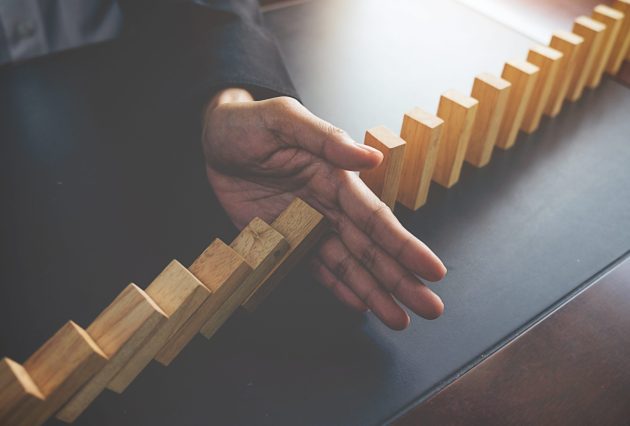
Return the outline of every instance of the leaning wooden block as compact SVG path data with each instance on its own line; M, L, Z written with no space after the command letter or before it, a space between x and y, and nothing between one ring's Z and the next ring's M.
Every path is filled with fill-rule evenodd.
M553 33L549 46L563 53L558 70L558 75L552 87L550 96L544 111L546 115L553 117L557 116L561 110L565 98L576 66L576 62L579 52L582 47L584 41L583 37L577 35L570 32L562 31L558 31Z
M613 45L612 51L606 70L609 74L616 75L619 71L624 60L624 59L630 61L630 0L617 0L613 2L613 8L623 13L624 17L617 37Z
M594 60L594 64L587 80L588 87L593 88L598 86L612 53L614 45L618 37L625 15L621 12L605 5L597 5L591 14L593 19L606 25L603 36L602 45Z
M544 109L550 96L552 87L555 83L558 76L558 70L563 54L559 51L549 47L538 45L529 50L527 61L539 67L539 75L535 83L531 98L526 109L521 128L525 132L530 134L538 129Z
M259 218L254 218L241 232L230 245L232 249L243 257L252 270L249 275L221 304L217 304L216 309L200 330L206 338L210 338L230 316L247 298L282 259L289 249L289 243L280 233Z
M439 144L437 159L432 179L439 184L450 189L458 181L470 139L478 105L477 100L453 90L449 90L441 96L438 109L437 116L444 121L444 127Z
M380 126L371 129L366 132L364 144L379 150L383 155L383 160L381 164L374 169L360 172L360 177L371 190L386 204L393 210L397 197L405 150L405 141L384 126Z
M531 63L524 61L510 61L505 64L502 74L502 78L508 81L512 84L505 113L499 129L499 133L497 137L496 146L503 149L508 149L512 147L517 137L527 106L529 103L539 72L539 68Z
M192 315L211 294L209 290L187 269L174 259L152 282L145 291L150 298L159 306L168 317L166 321L158 325L155 330L140 347L127 363L106 386L110 389L121 394L128 386L156 355L169 339Z
M164 365L169 365L175 358L200 330L203 325L215 314L219 307L251 273L252 269L247 263L243 257L217 238L193 263L189 268L192 274L212 293L168 340L155 357L157 361Z
M415 108L404 115L401 131L401 138L407 143L397 200L406 207L413 210L420 208L426 201L437 158L439 143L443 125L443 120L418 108Z
M477 76L474 81L471 96L478 100L479 104L472 131L471 137L465 157L466 161L477 167L483 167L490 161L492 153L498 134L500 124L506 110L511 85L508 81L488 73L484 73Z
M6 357L0 361L0 424L4 425L21 424L25 423L25 419L21 418L25 413L27 414L32 410L38 410L44 403L44 396L25 369L18 363Z
M2 424L13 425L39 425L43 423L59 409L78 389L92 378L107 363L107 357L86 332L70 320L58 331L23 364L22 379L22 384L26 383L24 372L30 377L31 382L26 385L35 397L23 399L21 404L7 416L2 418Z
M111 380L129 360L151 333L166 319L166 315L145 292L134 284L129 284L92 323L86 331L109 358L104 367L74 395L56 415L58 419L67 422L73 422L96 398L105 388Z
M567 98L572 101L577 101L582 95L587 79L590 74L602 45L604 33L606 26L603 24L585 16L580 16L574 22L572 32L584 38L583 45L578 54L575 64L575 68L568 91Z
M283 236L289 245L289 249L285 255L249 296L242 305L246 310L253 312L303 256L316 244L327 228L327 224L323 216L316 210L300 199L296 197L285 210L270 225Z

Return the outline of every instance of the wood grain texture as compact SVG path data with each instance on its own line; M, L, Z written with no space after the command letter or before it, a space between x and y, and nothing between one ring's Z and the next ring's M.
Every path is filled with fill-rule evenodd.
M222 303L217 305L214 312L201 328L201 332L206 338L210 338L230 316L247 298L279 262L283 259L289 248L289 243L282 235L269 225L259 218L254 218L240 233L230 245L232 249L243 257L252 270L250 274L234 289Z
M210 317L215 314L220 306L248 276L253 271L243 257L237 253L230 247L220 240L216 238L192 264L188 269L212 293L170 338L154 358L163 365L169 365L175 358L200 330Z
M574 22L572 32L584 38L583 47L579 50L575 65L575 69L572 77L567 96L570 101L576 101L580 99L587 81L600 50L603 42L604 31L607 26L590 18L585 16L579 16Z
M167 317L157 304L141 289L134 284L130 284L103 310L87 329L87 333L110 359L64 406L55 416L59 419L66 422L72 422L78 418L98 396L112 379L126 364L147 338Z
M401 137L407 144L404 158L400 184L399 183L398 201L406 207L412 210L416 210L426 203L427 197L437 158L438 149L444 121L438 117L428 113L419 108L415 108L404 115L401 131Z
M600 84L602 76L610 59L614 45L618 37L625 14L606 5L597 5L591 14L593 19L606 25L602 41L601 47L594 60L594 64L587 80L587 86L591 88L595 88Z
M579 51L582 47L584 40L582 37L567 31L555 31L552 36L549 45L556 50L563 53L558 70L558 75L552 86L550 95L544 110L545 114L551 117L557 116L561 110L574 72Z
M283 212L270 225L283 236L289 245L288 251L280 261L249 296L241 306L252 313L273 290L286 275L318 241L328 227L323 215L299 198L295 198Z
M615 0L613 3L613 8L623 13L624 15L617 38L614 42L609 60L606 69L607 72L612 75L616 75L619 71L625 59L626 61L630 61L630 0Z
M0 425L7 425L20 423L21 419L17 418L18 413L24 413L30 411L30 409L39 409L44 403L44 396L22 365L6 357L0 361Z
M426 401L410 411L394 424L399 425L590 425L627 425L630 418L630 371L627 367L630 353L630 262L627 260L514 340L506 345Z
M555 85L558 75L558 71L563 54L557 50L546 46L538 45L530 49L528 53L527 61L539 67L539 74L534 85L534 88L521 125L521 130L526 133L530 134L538 129L543 113L545 107L550 97L552 87Z
M371 190L386 204L393 210L396 202L402 170L405 148L405 141L390 130L383 126L379 126L366 131L364 144L379 150L383 155L383 161L379 166L373 169L360 172L360 177Z
M539 68L531 63L524 61L517 61L513 60L505 63L502 73L502 78L510 82L512 86L508 100L505 114L501 123L497 140L495 145L500 148L505 149L511 148L515 143L527 106L529 103L539 72Z
M145 291L150 298L159 306L168 317L166 321L159 324L154 331L139 348L126 364L107 385L109 389L119 393L123 392L129 385L157 354L170 338L212 293L187 269L174 259L152 282Z
M70 321L58 331L23 363L23 368L39 391L42 398L27 398L7 416L3 418L3 424L14 425L39 425L43 423L59 409L78 389L92 378L96 372L103 368L107 361L106 355L82 328Z
M501 122L505 113L509 96L511 85L508 81L488 73L482 73L475 78L471 94L472 97L478 100L479 104L465 158L467 162L477 167L483 167L489 163L498 134Z
M439 184L447 188L451 187L458 181L472 132L478 106L477 100L454 90L449 90L440 97L437 116L445 121L439 144L435 168L432 179Z

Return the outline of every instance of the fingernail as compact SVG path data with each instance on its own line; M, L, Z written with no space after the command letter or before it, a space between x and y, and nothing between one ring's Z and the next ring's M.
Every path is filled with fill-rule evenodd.
M370 153L380 153L380 151L376 149L366 145L357 143L356 146Z

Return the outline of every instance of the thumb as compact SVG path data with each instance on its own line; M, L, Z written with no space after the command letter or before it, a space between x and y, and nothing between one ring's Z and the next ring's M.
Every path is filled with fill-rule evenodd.
M288 119L293 120L293 142L300 147L340 168L353 171L358 171L371 169L379 165L383 159L382 153L374 148L356 142L344 131L311 113L307 108L296 102Z

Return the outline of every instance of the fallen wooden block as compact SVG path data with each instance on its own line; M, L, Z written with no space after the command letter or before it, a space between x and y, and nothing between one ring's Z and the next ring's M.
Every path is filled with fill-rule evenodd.
M359 176L369 188L386 204L393 210L397 197L405 150L405 141L384 126L380 126L368 130L365 135L365 144L379 150L383 155L383 161L379 166L371 170L362 171Z
M549 46L563 53L558 70L558 75L552 87L550 96L544 111L545 114L551 117L557 116L561 110L563 103L568 91L570 82L575 71L577 58L584 41L583 37L577 35L566 31L558 31L553 33Z
M624 13L605 5L597 5L591 14L593 19L606 25L603 36L602 45L594 60L594 64L587 80L587 87L594 88L600 84L602 76L610 59L611 55L625 16Z
M497 140L495 145L500 148L504 149L508 149L512 147L517 137L527 106L529 103L539 72L539 68L531 63L524 61L510 61L505 64L502 74L502 78L510 82L512 86L509 96L505 114L501 123Z
M587 79L590 74L603 41L603 37L606 26L603 24L585 16L580 16L574 22L572 32L582 37L584 41L583 45L578 54L575 64L575 68L568 91L567 98L571 101L575 101L579 100L583 92Z
M472 132L465 159L471 164L477 167L482 167L489 163L498 134L500 125L506 110L511 85L508 81L488 73L484 73L477 76L474 81L471 96L478 100L479 104L474 122Z
M235 288L222 303L217 306L214 312L201 328L201 332L206 338L210 338L230 316L247 298L282 259L289 249L289 243L282 235L269 225L259 218L254 218L240 233L230 245L233 250L243 257L252 270L242 283Z
M120 393L124 391L129 385L157 354L170 338L188 319L211 294L209 290L187 269L174 259L153 281L147 288L145 292L162 310L168 316L167 320L159 324L153 332L129 360L112 379L107 386L110 390Z
M452 187L459 179L463 163L470 139L478 105L477 100L454 90L449 90L440 97L437 116L445 121L439 144L435 168L432 178L435 182L447 188Z
M4 425L21 424L26 422L20 416L34 409L39 409L44 403L44 396L25 369L18 363L6 357L0 361L0 424Z
M145 292L134 284L129 284L92 323L86 330L89 335L109 358L108 362L70 399L56 415L58 419L67 422L72 422L78 418L98 396L117 373L129 360L151 333L166 319L166 315L150 298Z
M624 16L618 36L614 43L611 55L606 69L609 74L616 75L619 71L624 60L630 61L630 0L615 0L612 5L614 9L624 13Z
M315 245L328 227L324 218L319 212L300 199L296 197L285 210L270 225L283 236L289 245L289 249L285 255L249 296L242 305L246 310L253 312L303 256Z
M209 318L217 311L219 307L227 298L245 279L253 270L246 262L245 259L220 240L216 239L193 263L189 268L190 272L212 293L168 340L155 357L157 361L164 365L168 365L194 337Z
M554 85L558 76L558 70L563 54L559 51L549 47L538 45L529 50L528 54L527 61L539 67L539 74L537 79L521 125L521 130L530 134L538 129L544 109L549 99L553 85Z
M17 363L9 361L3 368L10 367L10 372L4 370L2 374L3 382L0 388L1 400L0 405L5 406L5 397L9 396L16 404L0 416L2 425L41 425L60 408L78 389L92 378L107 362L107 357L85 331L70 320L59 330L26 361L21 368ZM11 372L17 375L19 383L13 382L10 376ZM5 388L5 373L9 373L9 382Z
M397 200L406 207L412 210L418 210L426 201L437 158L439 143L443 125L443 120L418 108L415 108L404 115L401 131L401 137L406 143L406 148Z

